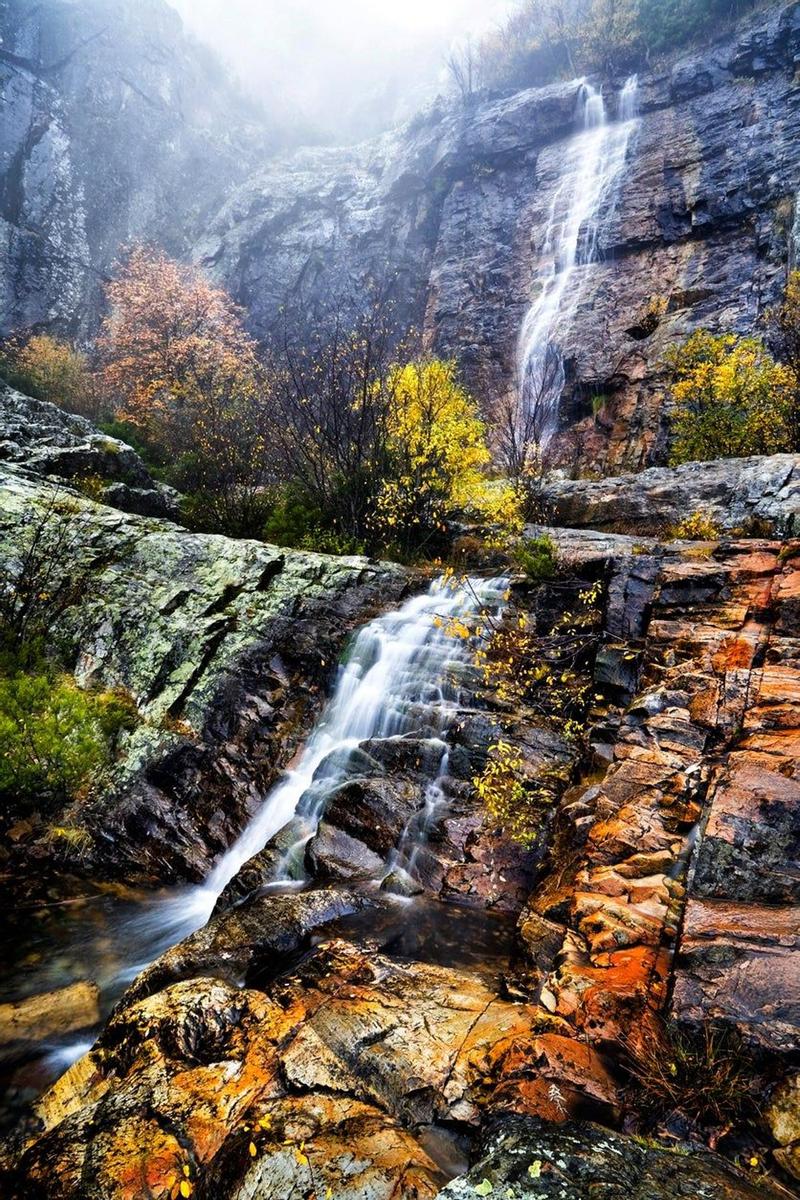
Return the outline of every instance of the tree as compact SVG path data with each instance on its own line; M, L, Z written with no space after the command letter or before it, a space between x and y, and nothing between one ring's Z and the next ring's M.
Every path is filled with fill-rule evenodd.
M580 30L581 52L584 65L595 65L608 72L636 57L640 41L638 0L591 0Z
M478 80L478 63L476 51L471 38L467 37L463 44L453 49L446 59L446 68L463 101L467 100L475 92Z
M390 467L379 491L373 525L387 541L394 541L406 547L419 546L446 531L451 516L460 511L494 518L507 498L498 496L495 506L484 472L491 456L486 444L485 429L475 402L458 383L455 363L432 359L397 366L391 375L387 444Z
M272 382L258 355L256 343L244 329L243 314L223 290L213 287L198 269L171 261L161 250L136 245L105 293L111 309L103 324L98 345L104 386L116 399L117 417L141 429L148 440L167 448L178 461L173 479L197 495L191 509L200 524L234 533L257 533L264 516L261 488L270 477L267 449L271 418Z
M6 364L4 373L12 385L37 398L54 403L68 411L96 419L99 414L96 393L86 355L65 342L46 334L35 334L28 337L9 339L3 348L2 357Z
M672 421L672 463L757 454L770 454L792 449L797 400L797 379L790 367L777 363L760 340L731 334L715 335L700 329L681 345L672 347L667 353L667 362L673 374L672 397L675 406Z
M491 86L524 86L552 78L564 69L574 74L573 50L576 44L579 19L585 8L586 0L529 0L512 13L500 28L487 35L479 45L477 53L477 70L481 80Z
M294 510L305 507L312 522L322 526L344 541L360 542L366 537L377 490L387 470L387 422L393 385L392 366L396 349L391 307L382 288L360 303L336 297L326 312L311 325L292 313L285 313L282 345L276 350L277 410L274 434L283 481L293 489Z

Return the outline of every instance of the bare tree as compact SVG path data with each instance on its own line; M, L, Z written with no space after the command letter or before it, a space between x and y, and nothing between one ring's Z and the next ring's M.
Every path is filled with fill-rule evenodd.
M466 101L473 95L477 88L478 72L478 54L471 38L467 37L460 45L453 49L446 59L446 67L452 81L460 93L462 101Z
M287 310L281 342L274 354L276 394L275 432L284 478L297 484L337 531L356 539L364 536L377 482L385 476L387 453L387 420L392 390L392 366L396 362L397 345L391 304L385 287L376 287L366 303L339 299L312 326Z

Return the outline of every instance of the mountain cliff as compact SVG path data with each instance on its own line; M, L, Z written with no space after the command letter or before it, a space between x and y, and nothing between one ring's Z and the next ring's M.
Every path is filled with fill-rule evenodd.
M186 36L179 16L162 0L49 0L33 6L25 0L5 0L0 5L0 90L4 102L0 133L0 325L4 330L43 326L81 336L94 327L101 302L101 284L122 245L137 238L161 243L177 256L188 253L193 233L219 204L226 185L241 179L265 156L274 140L257 113L229 82L215 55Z
M140 6L102 0L50 1L33 9L12 0L3 6L4 45L0 54L7 115L2 142L4 247L3 327L45 324L85 331L99 307L99 284L122 243L136 237L155 241L208 267L248 309L255 332L267 333L287 295L300 293L311 302L375 276L393 276L400 318L422 327L430 347L457 358L485 401L497 399L515 387L518 333L540 280L550 213L575 125L581 81L435 106L395 133L353 149L314 148L269 158L269 135L225 81L213 58L184 34L178 17L159 0ZM800 47L800 4L791 3L760 14L720 44L650 71L640 79L639 113L623 165L598 214L596 260L576 275L571 313L561 332L566 377L561 409L562 455L605 468L636 468L659 459L663 421L658 365L666 341L699 325L751 331L776 297L794 249L800 149L795 136L800 98L795 73ZM610 100L622 84L604 82ZM647 318L656 297L658 319Z
M4 39L0 60L6 106L2 137L3 329L45 325L86 333L97 316L101 282L122 243L139 237L202 263L247 308L254 332L268 333L288 295L311 306L373 278L392 279L399 318L422 329L429 347L457 358L486 405L515 389L519 332L546 270L548 225L575 135L582 81L434 105L403 128L360 146L274 153L274 138L225 79L213 57L184 33L178 17L162 1L52 0L34 7L11 0L2 5ZM569 309L558 325L565 376L558 446L563 461L604 471L641 468L663 458L664 415L659 363L666 343L698 326L748 331L761 326L796 252L800 146L794 134L800 119L800 3L764 9L712 47L655 66L639 78L638 111L621 168L601 197L594 223L596 253L570 280ZM623 80L595 80L613 123Z

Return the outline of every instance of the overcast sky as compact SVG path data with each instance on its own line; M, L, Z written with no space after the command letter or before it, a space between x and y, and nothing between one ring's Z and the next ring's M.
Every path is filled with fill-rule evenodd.
M218 50L234 67L244 83L274 111L297 111L309 124L334 133L352 128L357 132L370 132L370 125L386 124L387 116L405 117L427 88L435 85L450 44L470 32L478 35L497 23L514 5L514 0L170 0L190 29Z

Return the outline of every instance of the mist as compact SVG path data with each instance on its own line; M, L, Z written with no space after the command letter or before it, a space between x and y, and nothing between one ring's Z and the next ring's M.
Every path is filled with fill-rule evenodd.
M405 0L401 3L383 4L360 0L208 0L170 0L192 32L219 52L246 88L277 121L293 127L311 140L352 141L371 135L407 117L446 85L444 62L451 47L468 36L478 37L496 24L514 7L513 0Z

